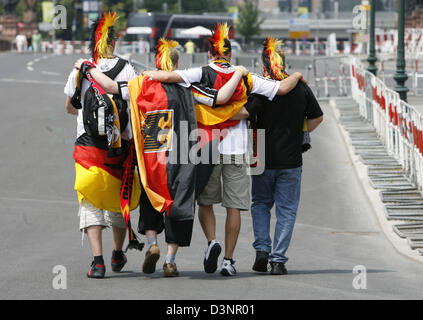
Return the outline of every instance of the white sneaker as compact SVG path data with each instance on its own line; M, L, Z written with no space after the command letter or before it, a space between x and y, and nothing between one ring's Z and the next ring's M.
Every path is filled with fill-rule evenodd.
M235 260L232 264L231 260L223 259L221 267L221 271L220 273L224 276L233 276L237 274L235 267Z
M205 255L203 263L204 265L204 269L206 273L213 273L217 270L217 266L218 258L220 254L222 249L220 243L216 240L212 240L205 252Z

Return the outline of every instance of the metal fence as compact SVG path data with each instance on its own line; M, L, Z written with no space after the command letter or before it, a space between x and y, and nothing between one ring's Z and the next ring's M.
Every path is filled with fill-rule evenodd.
M361 116L376 128L376 131L381 140L387 148L389 154L397 159L402 166L404 173L409 179L413 183L417 185L419 190L422 191L423 183L423 116L416 109L416 108L401 100L398 93L388 88L384 82L369 72L355 59L351 58L350 68L351 74L351 90L353 99L358 103Z
M349 89L350 78L348 73L349 59L347 56L338 56L336 57L328 57L314 58L312 64L314 79L314 88L318 98L325 97L344 97L349 95Z

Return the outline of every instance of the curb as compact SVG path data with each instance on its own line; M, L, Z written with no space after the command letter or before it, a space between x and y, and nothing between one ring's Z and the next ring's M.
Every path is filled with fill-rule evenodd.
M361 186L365 195L380 226L384 234L396 251L402 255L412 260L423 264L423 257L419 254L418 250L412 250L409 245L408 241L405 239L401 239L394 231L393 226L398 224L398 222L388 221L385 214L385 207L379 195L379 191L375 189L371 186L367 172L367 166L360 161L359 156L354 153L354 149L351 143L351 140L348 133L339 121L340 113L336 106L336 100L332 99L329 101L329 105L334 117L335 117L338 129L342 137L350 159L356 174L360 181Z

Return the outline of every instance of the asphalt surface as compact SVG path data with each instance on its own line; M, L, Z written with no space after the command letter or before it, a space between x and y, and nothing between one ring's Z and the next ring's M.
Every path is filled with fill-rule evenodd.
M324 101L325 122L312 135L312 150L305 154L301 203L292 242L288 254L290 259L287 265L289 276L273 276L254 273L251 269L255 255L252 246L253 236L250 212L242 213L242 227L235 255L238 273L236 277L226 278L217 273L210 275L204 273L202 263L206 242L197 219L195 223L192 247L180 249L176 261L182 276L176 278L164 278L161 268L165 254L165 245L163 235L158 238L163 254L155 274L147 276L140 271L145 252L128 252L128 264L122 273L114 274L110 271L109 262L112 246L112 233L104 233L104 255L107 262L107 279L93 280L85 278L91 259L88 241L81 247L76 194L73 190L74 177L73 146L76 133L76 118L65 113L63 88L67 77L77 56L52 56L30 64L28 69L28 63L40 57L32 55L0 54L0 121L1 149L0 166L0 234L2 262L0 266L0 299L406 299L423 299L423 266L397 253L381 230L356 176L329 106ZM67 290L53 289L53 268L57 265L65 266L67 271ZM353 288L353 267L363 265L367 271L367 289L357 290ZM218 239L223 241L225 214L223 208L216 206ZM134 212L132 217L135 225L139 214Z

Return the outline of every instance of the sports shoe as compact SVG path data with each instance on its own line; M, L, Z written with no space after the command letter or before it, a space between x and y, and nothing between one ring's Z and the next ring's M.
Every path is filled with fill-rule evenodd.
M113 258L113 254L112 253L111 265L112 271L118 273L122 270L124 266L127 262L127 259L125 255L123 253L123 258L119 259L117 259Z
M104 264L95 264L94 260L91 265L91 267L87 274L87 277L90 278L95 278L97 279L104 278L106 269Z
M179 273L177 269L176 264L166 263L163 266L164 276L167 277L178 277L179 275Z
M205 253L204 262L203 260L204 269L206 273L213 273L217 270L217 266L218 258L220 254L222 249L219 242L216 240L212 240Z
M284 263L276 262L270 262L271 268L270 274L275 275L284 275L288 274L288 272L286 268Z
M256 251L256 258L254 264L252 268L254 271L261 272L267 272L268 270L268 261L269 255L267 252L263 251Z
M147 274L151 274L155 272L156 266L156 264L160 257L160 250L158 246L159 245L153 244L146 253L145 255L145 259L143 264L142 271Z
M223 259L221 267L221 271L220 273L224 276L232 276L236 275L235 262L236 261L231 260Z

